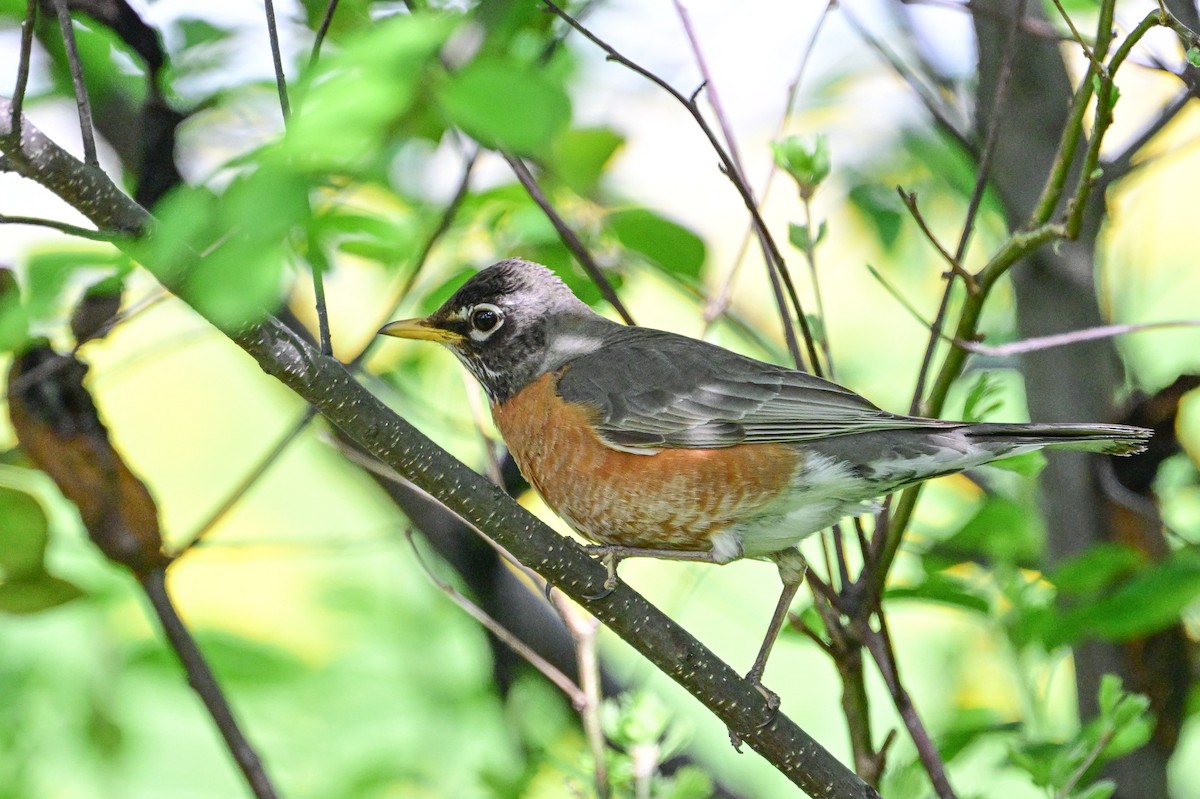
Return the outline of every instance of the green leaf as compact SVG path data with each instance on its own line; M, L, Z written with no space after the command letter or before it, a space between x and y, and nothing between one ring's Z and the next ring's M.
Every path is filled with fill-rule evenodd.
M1102 676L1101 681L1097 694L1099 709L1102 717L1112 717L1116 710L1117 706L1126 696L1120 675L1108 673Z
M201 187L181 186L171 192L156 205L155 214L158 221L149 236L135 241L130 246L138 261L160 278L168 279L180 276L188 270L198 256L226 232L219 222L220 200L212 191Z
M813 137L791 136L781 141L771 143L776 164L786 172L796 181L801 197L806 198L811 196L831 171L831 162L828 136L818 135Z
M823 240L827 232L827 224L825 220L819 223L816 239L810 242L810 232L808 226L791 223L789 226L789 241L798 249L803 252L807 252L811 247L814 248Z
M984 371L978 373L964 401L963 420L973 422L983 421L991 416L1002 406L1004 388L998 375L989 371Z
M200 313L221 329L232 330L261 319L277 307L282 293L286 248L282 242L259 241L250 235L240 234L231 237L193 267L187 276L183 295Z
M692 765L688 765L676 770L667 781L668 786L665 792L658 793L665 799L709 799L713 794L713 784L711 778L699 767Z
M899 200L895 192L888 190L876 183L863 183L852 188L849 192L848 197L853 207L864 216L874 229L876 236L885 249L890 250L896 242L902 228L903 216L899 207Z
M55 319L61 311L60 305L65 287L75 274L85 269L101 269L110 270L120 265L124 258L122 254L110 247L103 249L86 247L82 248L54 250L36 253L30 257L27 263L24 304L25 311L31 320Z
M1028 562L1036 558L1040 552L1043 538L1040 519L1032 508L999 496L989 496L961 529L939 545L938 549L981 555L1006 563Z
M1155 632L1177 622L1183 609L1200 595L1200 554L1189 551L1178 551L1161 564L1142 571L1106 596L1092 600L1080 607L1064 612L1058 622L1046 631L1046 645L1052 647L1090 637L1098 637L1106 640L1121 641Z
M289 236L293 229L309 222L308 183L295 172L273 161L268 154L267 162L239 176L225 191L220 206L222 229L235 234L245 234L256 240L273 243Z
M1147 562L1145 556L1132 548L1121 544L1106 543L1091 547L1079 555L1063 563L1048 574L1048 579L1059 589L1060 593L1082 596L1092 596L1118 580L1146 568Z
M233 32L229 29L217 26L204 19L196 18L180 18L175 23L182 35L183 39L180 49L185 50L199 46L219 42L229 38Z
M30 494L10 487L0 486L0 571L8 578L17 578L27 575L39 574L44 571L44 556L48 540L48 521L41 504Z
M83 591L72 583L52 576L42 570L12 579L7 579L0 584L0 611L15 614L31 614L56 607L84 595Z
M1021 726L1020 722L1007 721L1001 713L989 708L969 708L962 708L956 713L951 721L952 726L940 735L937 743L939 753L946 762L951 762L978 740L988 736L1005 735L1020 731Z
M12 352L21 348L27 340L29 321L14 274L11 270L0 268L0 352Z
M1186 50L1185 57L1187 63L1194 67L1200 67L1200 47L1192 46Z
M296 166L319 171L356 171L363 163L377 157L391 126L413 107L420 90L429 82L425 69L435 63L435 55L458 22L456 16L402 15L396 14L378 22L350 40L341 51L322 59L318 68L295 89L294 111L279 151Z
M1061 745L1032 741L1010 750L1009 759L1012 764L1029 774L1034 784L1040 787L1046 787L1054 784L1054 761L1062 749Z
M1033 451L991 462L987 467L1013 472L1029 479L1037 477L1044 469L1047 464L1046 456L1041 451Z
M1096 782L1085 788L1075 791L1070 794L1070 799L1108 799L1115 793L1117 786L1115 782L1106 779Z
M922 582L915 585L889 587L885 593L885 598L890 601L901 599L915 599L942 604L984 614L988 612L990 605L987 600L972 592L965 583L941 572L935 572L928 575Z
M706 248L702 239L686 228L643 207L610 213L606 219L608 227L622 245L640 254L667 271L698 279L706 257Z
M417 249L413 225L381 216L348 212L341 208L333 207L317 217L309 227L311 242L310 246L335 247L340 251L377 261L385 267L394 268L405 264L412 258Z
M561 180L577 194L586 195L593 191L605 169L615 153L624 145L625 138L611 128L586 128L566 131L554 141L553 152L554 171Z
M503 58L487 57L478 59L451 76L438 93L439 104L453 123L485 146L503 149L525 155L547 154L555 137L568 125L571 115L570 101L563 86L547 72Z

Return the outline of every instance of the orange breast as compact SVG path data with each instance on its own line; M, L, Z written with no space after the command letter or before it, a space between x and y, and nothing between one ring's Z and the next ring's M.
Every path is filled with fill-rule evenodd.
M557 375L548 374L535 381L506 403L492 406L493 418L522 472L551 508L588 539L602 543L634 547L709 550L711 536L756 513L787 488L799 456L787 444L756 444L717 449L664 449L651 456L618 451L602 444L589 423L595 413L584 406L565 403L556 393Z

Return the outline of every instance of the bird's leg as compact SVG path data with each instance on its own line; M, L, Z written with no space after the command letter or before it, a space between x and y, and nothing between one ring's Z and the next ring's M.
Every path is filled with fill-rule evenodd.
M776 553L772 556L777 565L783 585L783 589L774 612L765 637L753 665L747 675L747 679L766 699L773 713L763 726L774 720L774 713L781 703L778 695L766 688L762 682L767 660L786 620L791 603L803 581L807 565L797 549L793 548Z
M590 545L585 548L592 555L598 557L607 569L608 575L603 587L607 593L615 589L617 582L616 570L620 561L632 557L643 557L668 560L714 563L720 563L712 551L656 549L613 545Z

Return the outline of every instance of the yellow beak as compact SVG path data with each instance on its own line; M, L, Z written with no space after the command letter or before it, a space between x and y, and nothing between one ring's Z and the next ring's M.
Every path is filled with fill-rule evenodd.
M402 338L432 341L445 344L451 344L462 341L463 337L458 333L432 325L427 318L418 318L391 322L380 329L377 334Z

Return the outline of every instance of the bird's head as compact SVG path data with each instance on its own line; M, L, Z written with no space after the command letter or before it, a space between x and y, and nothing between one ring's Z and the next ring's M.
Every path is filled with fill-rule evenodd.
M447 346L482 384L492 402L503 402L538 377L559 367L571 358L599 347L606 329L614 326L582 303L552 271L541 265L516 258L497 262L472 277L429 317L390 322L378 332L382 335L439 342Z

